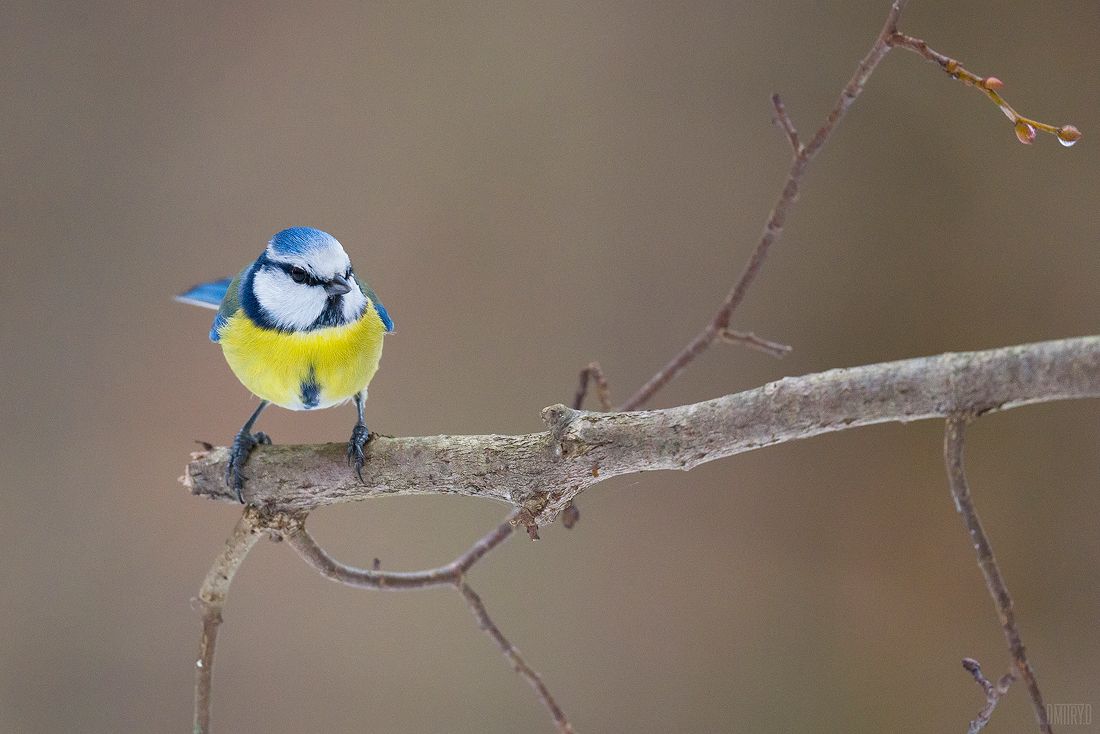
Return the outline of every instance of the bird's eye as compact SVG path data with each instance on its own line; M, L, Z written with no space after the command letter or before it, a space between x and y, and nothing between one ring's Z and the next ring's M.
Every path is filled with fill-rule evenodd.
M290 274L293 281L297 283L304 283L308 278L308 274L305 269L296 266L291 269Z

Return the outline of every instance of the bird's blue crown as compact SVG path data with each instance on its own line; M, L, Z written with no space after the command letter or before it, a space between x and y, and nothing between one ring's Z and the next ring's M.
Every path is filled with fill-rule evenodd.
M291 227L276 233L270 241L269 246L273 255L289 256L294 255L305 256L312 252L333 248L340 248L338 241L326 232L310 227Z

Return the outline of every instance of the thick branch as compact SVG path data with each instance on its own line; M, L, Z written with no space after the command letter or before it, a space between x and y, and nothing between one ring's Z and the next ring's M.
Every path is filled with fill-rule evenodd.
M947 354L790 377L751 390L699 403L658 410L619 413L577 412L559 404L542 411L550 431L516 436L485 435L378 438L371 442L362 485L346 467L343 444L258 447L249 462L245 499L268 509L298 512L326 505L384 495L457 494L494 499L518 505L540 523L550 522L568 501L588 487L610 477L642 471L692 468L700 464L766 446L865 425L990 412L1026 404L1100 396L1100 335L973 352ZM195 455L182 480L195 494L232 502L236 500L223 481L227 450L219 448Z

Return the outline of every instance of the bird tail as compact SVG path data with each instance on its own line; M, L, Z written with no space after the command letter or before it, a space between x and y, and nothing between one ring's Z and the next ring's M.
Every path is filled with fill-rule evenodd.
M218 309L230 285L232 278L224 278L215 281L199 284L176 296L175 300L180 302L207 308Z

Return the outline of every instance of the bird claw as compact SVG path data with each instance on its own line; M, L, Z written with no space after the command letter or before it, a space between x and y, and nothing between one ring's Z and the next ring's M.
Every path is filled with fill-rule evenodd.
M362 474L362 469L366 461L366 457L363 448L371 440L372 435L364 424L357 424L354 428L348 443L347 454L347 459L349 466L353 466L360 482L366 484Z
M270 445L272 441L268 435L262 432L251 434L246 431L241 431L236 436L230 450L228 464L226 470L225 479L227 486L234 490L236 498L240 503L244 505L243 490L244 482L247 478L242 471L252 450L258 445Z

